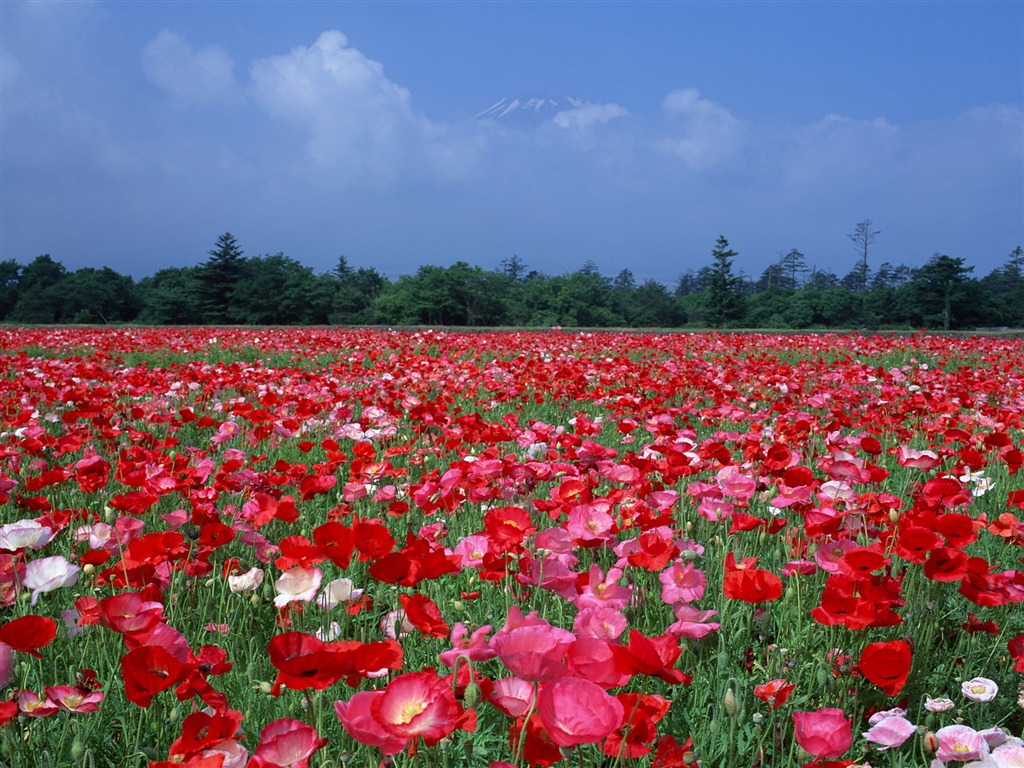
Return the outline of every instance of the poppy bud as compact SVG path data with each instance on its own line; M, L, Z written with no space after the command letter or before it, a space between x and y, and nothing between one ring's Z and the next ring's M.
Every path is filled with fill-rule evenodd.
M70 756L77 764L82 760L85 754L86 750L80 738L77 735L72 742L70 750Z
M924 743L923 745L926 752L930 753L934 753L937 749L939 745L938 739L933 731L929 731L924 736Z
M726 714L730 718L735 718L737 714L737 704L734 692L731 686L726 691L724 698L724 706Z
M466 706L473 708L479 703L481 693L479 685L474 682L469 682L465 688L463 696L463 700Z

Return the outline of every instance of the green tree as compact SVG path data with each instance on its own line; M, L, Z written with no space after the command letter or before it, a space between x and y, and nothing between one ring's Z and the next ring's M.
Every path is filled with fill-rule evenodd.
M109 267L97 268L86 267L69 274L61 283L61 291L64 298L62 312L64 320L87 324L133 321L140 311L141 303L135 283L130 276L122 275Z
M781 257L779 263L784 281L783 287L794 291L800 287L800 280L799 276L808 270L806 263L806 256L794 247Z
M945 331L968 324L979 316L978 300L983 298L976 289L978 283L969 277L974 268L965 265L964 259L937 253L918 272L906 289L906 302L910 317L916 323L927 325L940 324Z
M327 322L333 297L333 288L329 278L318 278L312 269L281 253L250 258L242 262L241 270L229 298L228 314L234 321L249 324L287 325L298 324L323 324Z
M358 325L373 322L372 308L375 301L388 284L387 280L374 269L361 267L354 270L349 268L346 276L338 279L329 317L329 322L333 324L343 324Z
M204 323L219 324L236 321L240 318L232 317L231 304L232 293L241 276L245 260L243 252L230 232L226 232L218 237L215 247L209 251L210 258L201 265L199 288L199 305Z
M181 268L168 268L160 270L153 275L139 281L138 289L142 306L138 318L141 323L157 325L190 325L202 322L202 311L199 304L201 266Z
M63 264L54 260L49 254L41 254L22 268L18 284L18 298L11 311L10 319L17 322L46 324L63 320L64 299L61 285L67 276L67 272Z
M869 272L868 257L870 247L881 232L880 230L872 230L873 223L869 218L855 224L854 232L847 235L853 246L860 256L860 263L851 272L859 282L855 290L863 291L867 289Z
M744 310L740 278L732 273L732 262L738 254L730 248L727 239L720 235L712 252L713 263L709 275L707 291L707 318L713 326L720 327L729 322L738 320L743 316Z
M9 316L17 301L22 267L12 259L0 260L0 320L4 320Z

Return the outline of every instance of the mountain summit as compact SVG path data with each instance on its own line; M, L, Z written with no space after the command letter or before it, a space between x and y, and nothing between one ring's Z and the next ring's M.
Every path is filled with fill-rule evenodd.
M487 120L511 127L520 128L534 128L552 119L559 113L592 104L587 100L574 95L552 94L521 94L516 96L503 98L474 116L479 120Z

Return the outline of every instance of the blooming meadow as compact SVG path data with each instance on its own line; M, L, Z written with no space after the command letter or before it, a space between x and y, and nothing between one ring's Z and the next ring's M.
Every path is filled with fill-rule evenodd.
M1024 766L1024 569L1024 341L911 337L422 332L220 329L0 329L0 765L267 768L282 766L792 766Z

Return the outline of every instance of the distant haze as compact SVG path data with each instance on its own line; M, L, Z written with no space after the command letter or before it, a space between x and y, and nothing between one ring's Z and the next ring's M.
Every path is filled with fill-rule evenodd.
M643 3L207 3L4 2L0 6L0 257L25 263L44 252L71 268L108 266L138 278L164 267L201 263L221 232L231 231L248 255L282 252L322 272L333 268L339 255L393 278L427 264L469 263L491 269L513 254L534 270L556 275L592 262L607 276L629 267L639 282L651 278L671 286L682 272L708 264L716 236L725 235L738 254L734 269L755 277L793 247L805 253L808 265L846 275L859 259L847 236L865 218L879 231L868 261L921 266L937 251L965 259L980 277L1001 264L1024 239L1024 4L1011 2L875 3Z

